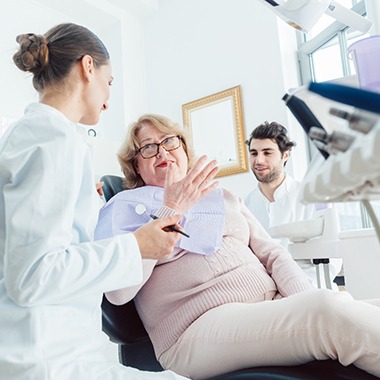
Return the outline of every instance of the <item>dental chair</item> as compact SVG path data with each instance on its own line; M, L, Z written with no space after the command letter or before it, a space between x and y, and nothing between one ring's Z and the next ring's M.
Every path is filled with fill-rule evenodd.
M144 370L158 372L163 370L155 356L152 344L148 335L140 319L134 304L133 300L121 306L117 306L110 303L104 295L102 305L102 318L103 330L109 337L112 342L118 344L119 350L119 359L122 364ZM252 380L256 379L287 380L319 380L323 379L350 380L364 380L377 379L377 377L368 374L352 365L345 367L335 360L324 360L318 361L316 360L305 364L294 366L280 366L248 368L217 376L207 380ZM108 200L114 195L123 189L123 181L121 177L117 176L108 175L101 178L104 183L103 190L105 199Z

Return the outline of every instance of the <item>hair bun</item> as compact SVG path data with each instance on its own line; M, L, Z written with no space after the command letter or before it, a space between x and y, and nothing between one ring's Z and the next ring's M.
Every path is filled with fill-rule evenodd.
M28 34L22 34L17 36L16 40L20 46L19 50L13 55L13 60L16 65L20 70L33 73L34 75L38 75L48 64L49 60L49 53L47 44L48 44L46 37L43 35L38 35L30 33Z

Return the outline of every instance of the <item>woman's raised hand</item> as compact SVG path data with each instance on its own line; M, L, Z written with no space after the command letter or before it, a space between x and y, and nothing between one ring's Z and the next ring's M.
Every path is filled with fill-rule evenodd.
M219 185L217 181L210 183L217 173L219 169L216 160L212 160L208 164L204 166L208 156L201 156L183 179L177 182L173 182L173 169L171 164L168 165L165 182L165 189L163 201L164 205L174 210L180 214L184 213L197 203L202 198Z

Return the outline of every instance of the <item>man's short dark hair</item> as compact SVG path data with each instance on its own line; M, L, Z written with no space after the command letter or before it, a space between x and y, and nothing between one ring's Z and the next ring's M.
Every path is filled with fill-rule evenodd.
M252 139L270 139L276 142L281 153L283 155L284 152L289 151L296 146L296 142L289 139L286 128L280 124L276 122L270 122L266 121L254 129L251 133L249 137L245 142L249 147Z

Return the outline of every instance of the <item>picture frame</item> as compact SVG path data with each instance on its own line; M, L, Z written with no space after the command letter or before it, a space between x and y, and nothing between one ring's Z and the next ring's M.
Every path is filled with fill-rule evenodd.
M216 177L221 177L231 175L248 171L248 165L247 150L245 146L245 133L241 95L241 85L230 88L182 105L183 120L184 126L190 136L193 147L197 156L205 154L211 159L216 159L220 169Z

